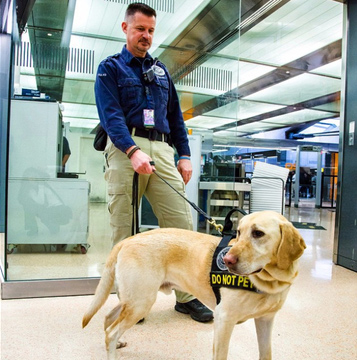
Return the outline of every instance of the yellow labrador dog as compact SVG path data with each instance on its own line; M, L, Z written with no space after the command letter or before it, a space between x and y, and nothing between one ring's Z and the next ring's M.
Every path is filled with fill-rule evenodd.
M285 217L273 211L263 211L244 216L240 221L237 232L237 238L230 241L232 246L223 259L230 273L247 276L259 292L222 287L220 290L221 300L218 306L210 282L210 274L213 255L220 239L215 236L184 230L171 228L154 230L138 234L121 242L114 247L108 259L92 303L83 318L83 328L87 325L96 312L102 307L115 284L120 303L105 317L106 345L108 360L116 360L116 348L123 333L147 315L156 299L158 290L169 294L173 288L192 294L211 309L215 309L213 360L227 360L229 342L234 325L254 317L259 347L260 360L271 360L271 339L273 320L276 313L283 305L291 285L298 272L297 267L297 259L302 255L306 245L299 233Z

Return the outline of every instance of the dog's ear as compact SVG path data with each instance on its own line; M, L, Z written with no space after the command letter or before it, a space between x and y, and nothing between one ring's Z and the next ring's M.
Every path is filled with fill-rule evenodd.
M281 242L280 242L277 254L277 267L283 270L287 270L290 266L292 262L299 258L303 253L306 246L305 242L296 228L290 223L284 223L280 225L281 235Z

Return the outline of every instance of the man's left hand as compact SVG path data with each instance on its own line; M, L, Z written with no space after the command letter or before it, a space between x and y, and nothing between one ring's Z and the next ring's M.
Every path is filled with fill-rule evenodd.
M190 160L186 159L180 159L178 163L177 168L182 177L185 184L187 184L191 178L192 176L192 165Z

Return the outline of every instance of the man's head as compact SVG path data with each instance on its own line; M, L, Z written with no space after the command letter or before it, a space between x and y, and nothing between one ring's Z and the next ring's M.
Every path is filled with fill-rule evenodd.
M144 57L152 44L156 23L156 11L152 8L145 4L139 3L132 3L127 8L125 16L125 20L122 24L122 31L126 34L127 42L127 50L137 57Z

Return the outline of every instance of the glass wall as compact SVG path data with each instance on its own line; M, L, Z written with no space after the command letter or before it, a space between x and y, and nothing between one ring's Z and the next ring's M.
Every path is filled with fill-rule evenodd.
M22 34L20 43L15 44L14 55L15 60L14 95L11 101L11 117L9 153L7 256L8 269L6 281L78 279L99 277L111 247L106 184L104 180L104 155L93 148L93 139L98 120L93 91L96 69L101 60L120 51L126 42L121 26L127 2L94 1L77 1L72 21L72 29L66 54L63 48L64 32L42 33L46 40L39 44L35 29L41 25L35 14L43 14L45 10L35 4L32 11L35 15ZM216 55L215 44L219 37L229 34L239 23L241 6L239 2L223 2L213 9L208 1L157 1L158 20L154 42L150 52L153 57L159 57L169 70L176 84L185 118L191 109L208 101L218 101L223 104L237 100L236 89L238 85L238 53L233 57ZM198 192L201 164L201 140L204 136L202 131L189 136L194 140L199 139L199 151L192 154L199 164L198 171L191 186ZM48 19L64 29L69 16L60 13L58 19ZM208 129L207 133L211 139L205 138L206 153L212 150L212 132ZM66 165L62 164L66 150L64 145L67 139L71 151ZM239 42L239 32L234 29L234 36L229 43ZM222 12L226 12L231 4L229 17L222 19ZM107 20L105 24L98 21L98 13ZM55 79L64 75L63 84ZM45 78L54 78L53 86ZM151 225L146 223L143 231ZM52 38L61 36L61 42L57 39ZM187 13L188 4L191 11Z
M14 14L13 2L9 1L2 1L0 5L0 280L6 277L6 247L5 240L6 218L6 203L7 181L7 154L8 136L7 138L8 128L9 98L11 91L11 54L12 42L13 12Z
M253 1L163 0L155 2L158 14L154 43L150 52L167 66L175 82L188 132L193 139L199 139L201 150L192 154L199 164L198 171L189 185L199 194L198 202L203 209L222 219L230 207L241 205L249 212L249 181L256 162L271 163L285 169L294 161L294 156L281 155L294 152L298 144L318 144L327 153L337 152L341 78L342 3L330 0ZM80 279L99 277L111 247L106 184L104 180L104 158L102 153L94 150L93 141L98 119L93 90L96 68L101 60L120 51L126 42L121 28L127 1L77 0L75 9L64 7L53 16L54 12L37 2L33 7L31 17L14 49L14 93L11 102L9 145L8 211L6 244L8 269L6 281L29 280ZM202 219L197 218L198 231L210 231ZM62 164L66 149L65 140L69 143L70 155L66 164ZM312 164L301 164L312 169Z

